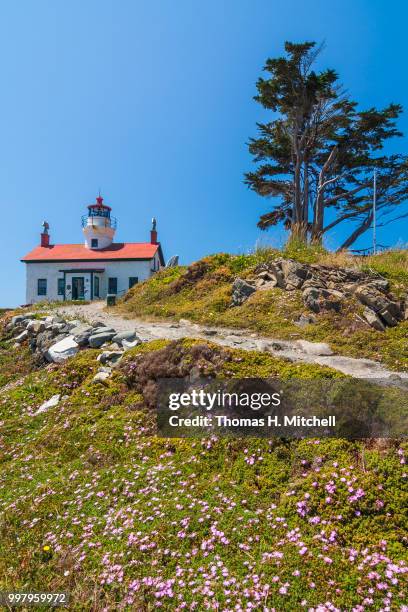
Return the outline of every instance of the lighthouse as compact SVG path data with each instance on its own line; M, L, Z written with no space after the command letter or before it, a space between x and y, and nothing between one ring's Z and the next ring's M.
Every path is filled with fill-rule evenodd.
M82 217L82 231L85 240L81 243L58 244L51 242L50 227L47 221L43 223L39 244L22 259L26 266L27 275L26 286L26 303L34 303L39 301L90 300L103 299L112 294L122 296L136 284L148 278L165 265L161 244L158 240L157 223L153 217L149 240L145 242L114 242L117 221L111 214L111 207L106 205L99 193L95 203L87 205L88 213Z
M117 225L117 219L111 216L111 208L103 203L103 198L99 195L96 199L95 203L88 205L88 214L82 217L82 225L85 241L85 247L93 250L104 249L108 247L112 244Z

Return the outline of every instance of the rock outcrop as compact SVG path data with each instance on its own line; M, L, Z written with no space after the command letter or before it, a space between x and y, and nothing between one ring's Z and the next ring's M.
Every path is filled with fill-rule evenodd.
M379 331L384 331L386 327L396 326L401 320L408 318L408 298L399 303L389 292L389 282L377 274L351 268L340 268L315 264L303 264L291 259L279 258L261 265L256 271L254 278L246 279L237 278L233 284L231 306L238 306L242 304L257 290L267 290L277 287L286 291L300 290L306 308L315 313L333 310L337 312L341 310L346 298L354 298L366 307L363 314L365 321L375 329ZM304 318L298 325L307 324Z

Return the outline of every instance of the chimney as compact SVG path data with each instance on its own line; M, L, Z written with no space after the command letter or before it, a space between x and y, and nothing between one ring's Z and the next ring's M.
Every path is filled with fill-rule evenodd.
M50 237L48 232L49 228L49 225L45 220L42 225L43 229L43 231L41 234L41 247L49 247Z
M155 218L153 218L152 221L152 227L150 233L150 240L151 244L157 244L157 233L156 226L157 222Z

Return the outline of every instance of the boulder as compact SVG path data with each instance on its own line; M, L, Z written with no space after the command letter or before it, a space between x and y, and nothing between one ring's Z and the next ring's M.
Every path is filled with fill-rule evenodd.
M312 287L313 288L317 288L321 289L322 288L326 289L328 288L326 282L322 279L321 279L316 276L312 276L309 278L303 283L302 287L303 291L304 289ZM334 285L334 282L329 284Z
M13 316L10 322L12 326L14 326L18 323L20 323L24 321L27 317L24 315L17 315Z
M309 355L322 356L328 356L333 355L333 352L329 345L325 343L317 343L311 342L304 340L300 340L296 343L302 351Z
M91 334L88 339L90 348L98 348L107 342L108 342L118 333L114 330L110 330L108 329L104 330L104 328L99 328L96 333Z
M71 321L67 321L66 323L67 327L68 325L69 331L75 328L76 327L83 325L83 322L79 320L73 320Z
M281 261L281 268L284 279L285 289L289 291L292 290L301 288L305 281L310 276L310 272L308 266L306 265L290 259L285 259Z
M45 330L45 326L46 326L45 322L41 320L36 320L34 319L29 322L26 328L29 334L34 335L36 335L41 332Z
M71 335L75 336L80 334L84 332L85 331L93 331L93 329L90 325L83 323L73 328L70 327L70 331Z
M381 318L388 326L393 327L398 325L398 321L402 318L402 316L399 310L397 314L395 311L394 305L397 306L392 301L389 305L378 312L378 314Z
M127 341L131 342L135 340L137 336L135 331L129 330L130 331L125 331L117 333L112 339L112 341L121 344L123 340L127 340Z
M341 292L314 287L308 287L303 292L303 300L306 306L311 310L316 313L326 310L335 310L336 312L340 311L342 298L344 297Z
M48 316L41 317L41 319L45 324L46 325L52 325L55 321L55 317L54 317L50 315L46 315Z
M39 333L36 337L32 337L30 344L31 350L45 353L49 346L58 342L65 338L67 336L64 334L57 334L51 329Z
M390 299L373 286L365 284L366 285L359 285L355 291L355 295L360 302L366 306L367 306L377 313L388 308L393 316L397 316L401 314L398 305L390 300Z
M52 332L56 334L63 333L68 333L69 329L65 322L54 322L51 326L50 328Z
M123 355L123 351L103 351L99 356L98 354L97 361L98 361L102 364L110 363L115 363L120 360Z
M397 325L399 321L403 319L403 314L399 305L393 301L374 287L370 285L361 285L355 290L355 295L359 301L377 314L385 324L392 327Z
M59 404L60 398L60 394L55 394L57 395L54 395L48 400L41 405L35 413L35 415L37 415L45 412L49 409L54 407Z
M45 357L49 362L60 363L73 356L78 352L79 348L78 344L75 341L73 336L69 336L52 345L46 350Z
M17 343L21 343L25 341L29 336L29 334L27 330L23 330L16 338L15 336L15 342Z
M390 282L385 279L379 279L381 278L377 279L370 280L368 284L378 290L383 292L388 290L389 288L389 283Z
M89 337L94 333L94 329L90 326L83 324L85 325L78 326L70 330L70 334L74 336L75 341L77 342L79 346L84 346L88 345L89 341Z
M94 383L101 384L106 384L107 379L110 377L110 372L104 371L100 371L94 376L93 381Z
M242 304L256 291L255 287L241 278L237 278L234 282L232 288L232 299L231 306L238 306Z
M275 281L277 286L280 288L285 288L285 281L281 266L281 260L278 260L268 263L268 268L267 268L269 273Z
M274 289L277 285L277 283L276 279L270 280L265 280L261 278L257 278L255 282L255 286L257 290L262 290L262 291Z
M385 327L383 323L379 317L374 311L367 307L366 307L363 313L363 315L366 320L370 326L379 331L385 331Z
M75 340L78 344L79 346L84 347L88 345L89 343L89 339L92 333L93 332L84 332L75 336Z

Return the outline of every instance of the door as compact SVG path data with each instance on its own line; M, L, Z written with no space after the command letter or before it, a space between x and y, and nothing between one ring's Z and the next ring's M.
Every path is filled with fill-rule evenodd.
M72 299L75 300L83 300L84 298L84 277L73 277L72 280Z
M108 280L108 294L117 294L117 278L115 277L110 277Z

